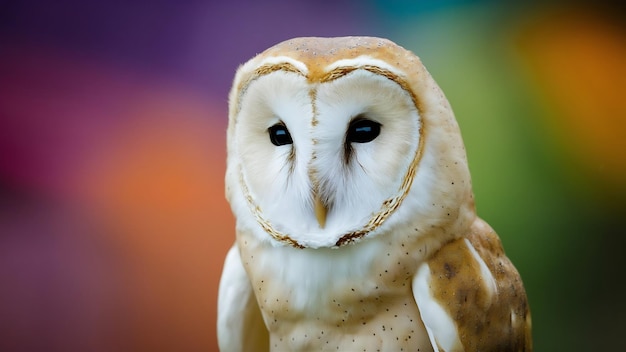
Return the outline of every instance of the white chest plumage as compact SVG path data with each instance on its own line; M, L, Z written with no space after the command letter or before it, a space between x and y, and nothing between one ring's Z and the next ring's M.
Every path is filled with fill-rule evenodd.
M412 278L423 258L427 248L417 248L416 243L408 236L377 237L334 249L302 249L285 246L276 247L257 240L252 234L240 233L242 241L240 247L241 259L247 269L259 306L272 339L270 344L277 350L315 350L321 346L337 350L360 350L383 346L384 350L408 350L420 345L422 351L432 350L411 291Z

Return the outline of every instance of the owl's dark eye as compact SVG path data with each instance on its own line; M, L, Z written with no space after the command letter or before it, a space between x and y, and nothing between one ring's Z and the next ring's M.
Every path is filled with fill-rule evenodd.
M348 128L346 139L346 142L363 143L367 143L375 139L380 133L381 124L371 120L365 119L359 119L357 118L351 122Z
M275 146L280 146L293 143L292 138L286 126L281 123L272 126L268 129L270 140Z

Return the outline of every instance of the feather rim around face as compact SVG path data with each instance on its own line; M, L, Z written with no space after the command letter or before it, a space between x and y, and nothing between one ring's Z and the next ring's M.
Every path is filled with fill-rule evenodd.
M291 73L304 77L309 83L319 84L333 81L360 70L388 79L396 84L409 95L420 117L419 137L413 158L405 172L399 190L383 202L378 210L360 228L342 234L331 244L321 246L295 240L287 234L276 230L264 216L260 207L254 200L247 185L240 165L231 168L231 178L237 181L249 209L257 222L274 240L297 248L314 247L338 247L360 240L379 228L398 208L410 192L420 162L424 153L426 134L430 129L430 120L421 117L429 112L424 112L424 105L445 121L436 121L437 126L445 125L446 133L458 133L458 127L447 101L416 55L385 39L365 37L343 37L341 38L297 38L280 43L268 49L246 63L238 70L230 96L229 117L229 139L234 139L234 128L241 105L241 101L251 83L264 76L277 71ZM420 100L423 94L427 95L426 103ZM435 103L443 108L432 108ZM463 150L462 159L466 159ZM229 201L231 196L227 190Z

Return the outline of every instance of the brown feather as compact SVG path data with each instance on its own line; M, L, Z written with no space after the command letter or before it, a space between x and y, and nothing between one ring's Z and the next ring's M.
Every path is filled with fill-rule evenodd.
M519 274L504 252L499 238L489 225L477 218L465 236L454 240L445 245L428 260L431 273L431 292L440 305L447 311L456 324L459 337L466 351L532 351L531 328L531 319L525 291ZM480 268L464 241L466 237L486 264L496 282L497 292L491 296L488 291L488 287L482 279ZM512 319L513 313L516 318Z

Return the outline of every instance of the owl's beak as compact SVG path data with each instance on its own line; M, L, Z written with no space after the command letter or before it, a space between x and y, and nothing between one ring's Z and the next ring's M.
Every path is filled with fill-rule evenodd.
M327 212L327 208L326 207L321 200L318 194L316 192L314 195L314 207L315 215L320 226L323 229L325 226Z

